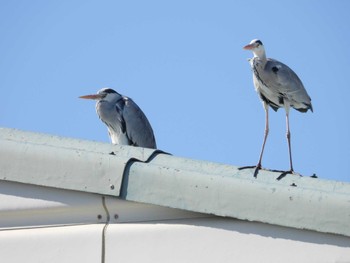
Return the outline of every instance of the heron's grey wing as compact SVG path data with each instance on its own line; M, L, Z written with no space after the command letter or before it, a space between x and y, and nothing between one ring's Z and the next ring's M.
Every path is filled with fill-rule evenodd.
M294 71L284 64L283 63L273 59L268 59L263 72L260 76L269 88L278 98L280 104L283 104L283 100L288 100L291 106L298 110L305 112L310 108L312 111L311 98L307 93L301 81Z
M126 127L126 132L128 137L131 141L133 145L143 147L156 149L156 145L155 138L152 128L147 118L143 112L133 100L127 97L123 97L125 104L123 111L123 117Z

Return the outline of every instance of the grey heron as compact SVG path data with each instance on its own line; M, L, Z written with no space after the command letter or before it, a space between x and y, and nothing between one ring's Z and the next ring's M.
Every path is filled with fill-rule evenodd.
M256 90L262 101L265 112L265 129L263 142L258 163L256 166L241 167L240 169L251 168L255 168L254 177L256 177L260 169L262 169L261 163L266 141L269 131L269 116L268 114L269 106L275 111L283 107L286 113L286 132L289 154L290 170L282 173L280 177L289 173L293 174L294 172L292 160L291 145L291 137L289 121L289 112L291 107L301 112L313 111L311 100L301 81L294 71L284 64L274 59L266 58L264 46L260 40L254 39L247 45L243 47L246 50L250 50L254 53L254 58L248 59L253 72L253 82Z
M97 100L96 105L96 111L101 121L106 124L110 138L113 144L128 145L150 148L156 149L156 143L154 134L151 126L147 118L143 112L131 98L124 96L112 89L108 88L103 88L96 93L98 94L80 96L79 98Z

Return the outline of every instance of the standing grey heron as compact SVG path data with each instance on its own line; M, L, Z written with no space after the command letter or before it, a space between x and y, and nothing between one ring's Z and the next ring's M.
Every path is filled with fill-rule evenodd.
M101 121L107 125L109 136L113 144L128 145L150 148L156 149L156 144L154 134L151 126L146 116L134 101L130 98L122 95L110 88L103 88L96 93L98 94L80 96L79 98L97 100L96 105L96 111Z
M284 64L274 59L266 58L266 55L264 47L261 41L257 39L253 39L248 45L244 46L244 50L251 50L255 56L249 60L253 73L253 82L256 90L262 100L265 113L265 130L263 142L258 163L256 166L241 167L240 169L251 168L255 168L254 177L256 177L260 169L262 169L261 163L265 145L269 130L269 117L268 112L269 106L275 111L282 107L285 109L286 115L286 134L288 145L290 166L290 170L283 172L279 178L289 173L293 174L294 172L292 160L291 145L291 136L289 122L289 111L291 107L301 112L313 111L310 97L306 91L301 81L294 71Z

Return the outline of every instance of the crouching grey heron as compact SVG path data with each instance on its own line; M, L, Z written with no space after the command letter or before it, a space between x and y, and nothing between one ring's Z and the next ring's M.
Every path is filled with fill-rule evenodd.
M108 88L103 88L96 93L98 94L80 96L79 98L97 100L96 105L96 111L99 117L107 126L110 138L113 144L128 145L150 148L156 149L156 142L152 128L147 118L143 112L131 98L124 96L112 89Z
M262 100L265 113L265 130L263 142L258 163L256 166L241 167L240 169L251 168L255 168L254 177L256 177L260 169L262 169L261 163L265 145L269 130L269 117L268 112L269 106L275 111L282 107L285 109L286 115L286 134L288 145L289 154L290 170L283 172L279 178L281 178L289 173L293 174L294 172L292 160L291 145L291 136L289 122L289 111L291 107L301 112L313 111L310 97L306 91L301 81L294 71L284 64L274 59L266 58L266 55L264 47L261 41L257 39L253 39L248 45L244 46L244 50L251 50L255 56L249 60L253 73L253 82L256 90Z

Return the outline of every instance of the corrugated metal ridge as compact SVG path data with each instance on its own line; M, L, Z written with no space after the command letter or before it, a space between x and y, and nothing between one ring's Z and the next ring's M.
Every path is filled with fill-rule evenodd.
M1 143L0 154L7 157L0 160L1 179L96 193L118 196L128 200L205 213L302 229L307 229L350 236L350 184L347 183L288 175L280 181L275 180L280 174L261 171L257 179L253 178L251 170L239 170L234 166L188 159L161 154L156 151L136 147L120 146L71 139L7 129L0 129L0 139ZM147 162L132 161L136 158ZM111 155L112 150L115 155Z

